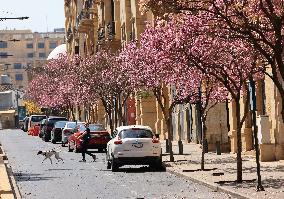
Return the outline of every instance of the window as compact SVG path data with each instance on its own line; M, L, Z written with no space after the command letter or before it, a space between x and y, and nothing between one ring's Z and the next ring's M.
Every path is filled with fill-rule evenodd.
M16 74L15 76L15 80L18 81L22 81L23 79L23 75L21 74Z
M7 52L0 52L0 58L7 58Z
M38 43L38 48L44 48L44 43Z
M45 116L31 116L31 121L34 122L39 122L47 117Z
M22 35L20 34L14 34L12 37L12 39L20 40L22 37Z
M0 48L7 48L7 42L3 41L1 42L0 43Z
M33 38L33 34L26 34L25 37L25 39L32 39Z
M20 63L14 63L14 69L21 69L22 68L22 64Z
M29 58L33 58L34 53L33 55L33 53L28 53L27 56Z
M33 43L28 43L27 46L27 48L33 48Z
M153 136L152 132L150 130L144 129L140 129L136 128L138 129L132 128L134 129L126 129L121 131L120 136L122 139L127 138L152 138Z
M39 53L39 57L41 58L45 58L46 57L45 53Z
M55 42L50 42L49 44L49 48L52 49L53 49L57 47L57 43Z

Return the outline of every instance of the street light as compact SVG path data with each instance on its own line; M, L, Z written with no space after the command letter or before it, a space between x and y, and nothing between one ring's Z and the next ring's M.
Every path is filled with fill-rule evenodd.
M8 17L0 18L0 21L9 20L20 20L29 19L29 17L25 16L27 17Z

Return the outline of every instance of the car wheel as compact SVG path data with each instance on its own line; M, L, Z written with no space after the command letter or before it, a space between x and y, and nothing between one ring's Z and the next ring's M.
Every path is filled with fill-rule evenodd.
M45 134L43 137L43 139L46 143L47 142L49 141L47 137L46 136Z
M73 150L73 148L72 150L68 141L68 152L72 152Z
M115 159L116 158L112 158L111 164L111 168L112 172L117 172L119 168L119 167Z
M159 171L163 169L162 159L160 158L157 159L157 160L150 165L150 167L154 169Z
M107 152L106 153L106 159L107 165L107 169L111 169L111 161Z
M50 141L54 144L56 144L56 141L53 139Z
M107 169L111 169L111 162L109 161L107 161Z

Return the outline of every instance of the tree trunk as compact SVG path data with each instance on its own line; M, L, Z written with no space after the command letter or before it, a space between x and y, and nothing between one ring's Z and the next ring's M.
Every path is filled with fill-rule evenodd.
M207 128L205 124L205 121L202 121L202 132L201 130L202 134L202 149L201 164L201 170L204 171L205 167L204 169L205 165L205 152L206 138L206 134Z
M236 102L236 110L237 128L237 182L240 183L242 182L242 158L241 154L242 150L241 130L240 112L240 97L237 97Z
M168 136L169 151L170 153L170 162L174 162L173 150L172 147L173 136L172 132L173 134L172 123L172 118L171 120L172 115L170 111L169 116L169 118L167 120Z
M115 104L114 109L114 126L117 127L118 125L118 99L117 98L113 98L116 100L114 100Z
M110 111L106 114L108 114L108 117L111 134L114 130L114 128L113 121L111 111Z
M72 118L72 121L75 121L75 116L73 108L73 106L70 106L70 110Z
M264 191L264 189L261 182L260 164L259 157L260 153L259 152L259 146L257 134L256 117L256 113L253 109L252 113L252 117L253 115L252 119L254 130L253 129L254 137L254 141L256 156L257 173L257 191Z

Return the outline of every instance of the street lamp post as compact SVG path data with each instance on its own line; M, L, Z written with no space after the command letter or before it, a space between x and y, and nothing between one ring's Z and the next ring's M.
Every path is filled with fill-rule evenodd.
M27 17L8 17L0 18L0 21L9 20L20 20L29 19L29 17L25 16Z

